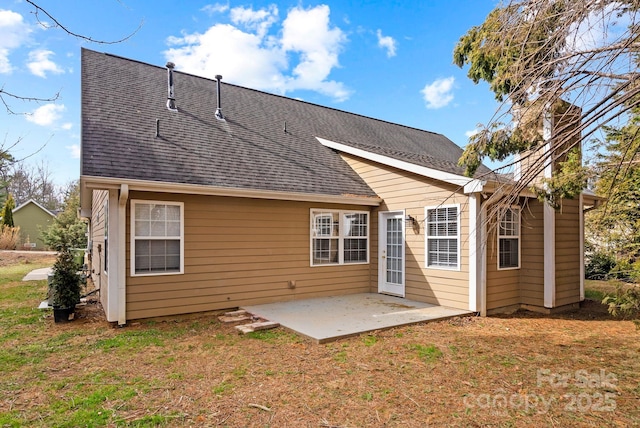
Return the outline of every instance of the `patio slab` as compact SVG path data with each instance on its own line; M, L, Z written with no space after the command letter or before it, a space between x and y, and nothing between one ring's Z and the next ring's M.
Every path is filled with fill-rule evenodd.
M367 332L433 320L471 314L470 311L456 309L424 303L387 295L370 293L318 298L241 307L255 316L279 323L286 328L308 337L319 343L323 343Z

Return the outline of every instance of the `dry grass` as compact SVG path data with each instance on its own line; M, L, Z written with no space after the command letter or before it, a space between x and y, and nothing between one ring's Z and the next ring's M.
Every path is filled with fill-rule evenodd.
M0 250L14 250L19 242L20 236L20 227L11 227L4 225L0 229Z
M282 329L239 337L231 326L221 325L213 314L139 322L117 329L105 322L97 304L89 305L79 312L80 319L67 325L54 324L50 315L30 314L44 285L31 286L22 301L14 293L23 283L0 284L0 292L15 297L0 299L0 309L3 313L0 342L0 426L229 426L290 427L555 426L631 426L640 424L640 367L638 333L631 322L612 319L601 306L591 302L581 309L561 316L546 317L522 311L507 317L461 318L388 330L318 346Z

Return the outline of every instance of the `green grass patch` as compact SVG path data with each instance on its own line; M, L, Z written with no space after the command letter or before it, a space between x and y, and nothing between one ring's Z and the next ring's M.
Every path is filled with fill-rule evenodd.
M212 388L212 392L216 395L223 395L226 393L231 392L232 388L233 388L233 384L226 382L222 382L216 386Z
M409 345L409 349L415 351L419 358L428 363L431 363L442 357L443 353L439 348L434 345L430 345L412 344L414 345Z
M282 329L270 329L268 330L261 330L253 332L248 333L244 336L248 338L253 339L264 341L268 343L293 343L299 341L298 337L294 334L286 331Z
M369 347L374 345L376 344L378 340L377 336L373 335L367 335L363 337L363 341L364 345Z
M156 346L160 347L164 346L163 336L164 336L163 332L156 329L150 329L146 330L125 330L115 336L109 338L98 340L95 345L98 348L107 351L117 349L130 351L131 350L139 350L151 346Z

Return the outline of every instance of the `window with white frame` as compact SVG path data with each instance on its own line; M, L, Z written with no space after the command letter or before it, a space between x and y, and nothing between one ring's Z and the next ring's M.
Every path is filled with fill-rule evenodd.
M360 263L368 263L369 223L369 212L330 210L311 210L311 266Z
M520 250L520 207L509 207L500 210L500 215L498 229L498 269L515 269L520 267L520 260L519 256Z
M459 236L459 205L447 206L429 207L425 208L426 238L426 263L427 267L450 269L457 269L459 266L460 253Z
M131 204L132 219L131 224L131 265L132 275L166 274L183 273L183 263L184 207L183 203L134 200Z

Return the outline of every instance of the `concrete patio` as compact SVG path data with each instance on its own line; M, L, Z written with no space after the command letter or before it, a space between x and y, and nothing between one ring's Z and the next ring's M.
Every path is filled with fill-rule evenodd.
M241 307L255 316L279 323L284 327L310 338L319 343L323 343L371 331L471 314L470 311L444 307L376 293L358 294L318 298Z

